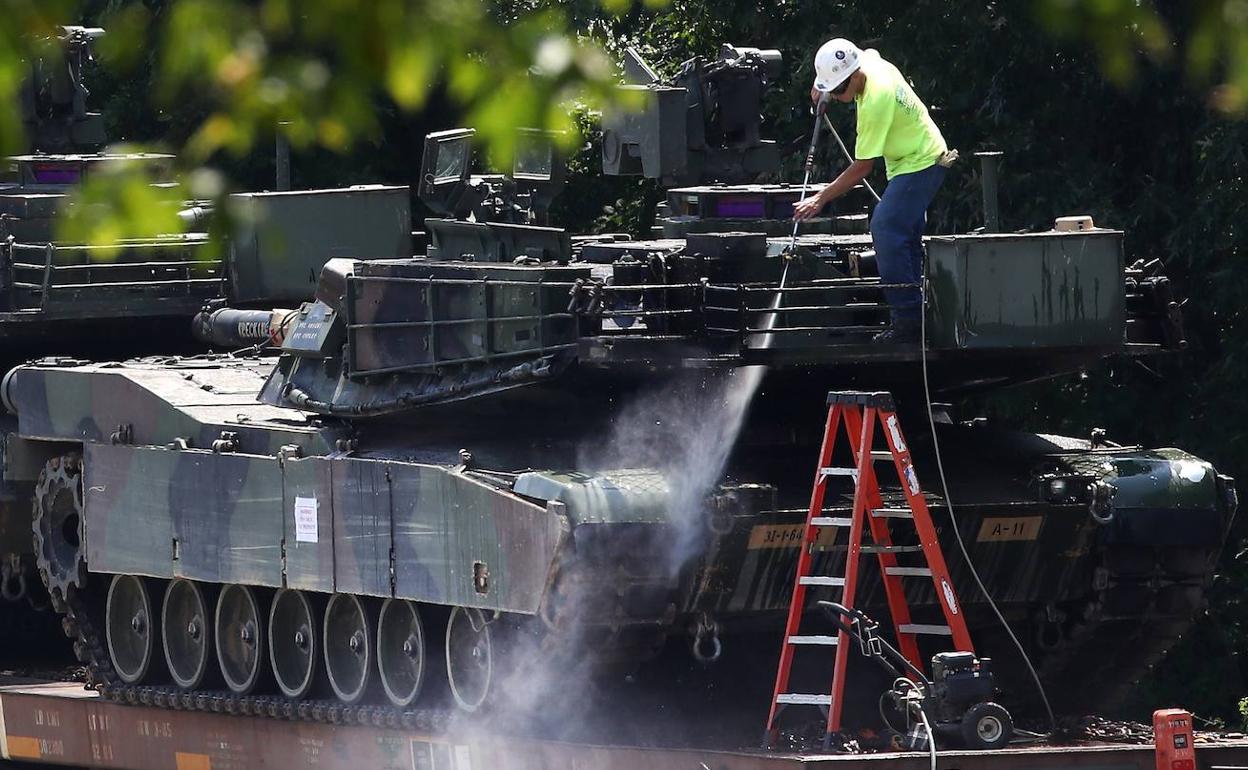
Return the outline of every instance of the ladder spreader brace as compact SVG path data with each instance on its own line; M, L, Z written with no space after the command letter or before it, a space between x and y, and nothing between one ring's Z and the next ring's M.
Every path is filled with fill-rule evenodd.
M778 737L777 718L787 704L828 707L825 744L840 731L849 645L848 634L842 628L836 636L799 634L808 586L841 588L840 604L853 609L859 573L860 553L876 554L898 645L905 658L920 671L924 670L917 642L917 635L949 635L955 650L973 652L973 646L899 422L891 394L884 392L841 391L828 393L829 410L800 551L781 655L766 727L765 745L773 747ZM830 694L789 692L788 688L794 654L798 647L836 647ZM850 528L844 576L811 574L815 548L822 528ZM930 578L947 624L943 625L913 624L902 578ZM828 516L823 504L829 478L848 477L855 487L851 517ZM907 503L905 508L884 506L874 468L876 461L892 460ZM889 521L911 520L918 535L919 546L894 546ZM854 467L831 467L837 434L842 425L849 441ZM876 422L881 426L888 450L874 450ZM921 554L923 565L899 563L898 555ZM870 530L872 543L863 544L864 523Z

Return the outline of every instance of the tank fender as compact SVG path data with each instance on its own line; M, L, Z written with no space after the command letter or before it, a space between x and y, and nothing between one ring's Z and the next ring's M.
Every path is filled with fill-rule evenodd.
M7 372L0 381L0 403L7 412L14 415L18 414L18 407L16 399L14 397L14 382L19 372L27 368L25 365L15 367Z
M530 471L519 474L512 489L518 494L531 499L563 502L574 527L589 524L659 524L668 522L668 502L670 493L666 477L659 471L647 468L636 468L593 472Z
M1219 546L1225 537L1227 512L1226 497L1216 471L1210 463L1179 449L1163 448L1154 450L1127 452L1102 458L1100 466L1103 480L1116 488L1112 497L1113 521L1104 528L1107 542L1122 544L1189 546Z

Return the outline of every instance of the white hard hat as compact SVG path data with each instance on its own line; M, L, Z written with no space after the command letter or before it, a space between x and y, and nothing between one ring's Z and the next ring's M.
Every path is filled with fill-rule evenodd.
M815 56L815 88L822 92L829 92L837 88L858 68L862 52L854 43L842 38L837 38L828 41L820 47Z

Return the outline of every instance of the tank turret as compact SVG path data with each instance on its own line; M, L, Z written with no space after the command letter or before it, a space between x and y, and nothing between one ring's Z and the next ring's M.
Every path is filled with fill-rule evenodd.
M27 62L27 74L21 90L21 105L22 119L32 151L50 153L94 152L104 145L106 138L101 113L89 111L87 102L90 92L86 83L86 68L93 60L93 42L105 35L105 30L97 27L62 26L56 38L42 41L39 53Z
M753 220L703 219L709 232L688 232L685 237L640 241L621 236L572 236L557 226L537 224L536 201L547 200L561 179L548 141L535 171L518 166L511 174L473 174L473 131L460 129L430 135L422 165L421 197L435 209L455 216L425 220L432 239L427 255L398 260L333 260L322 272L316 299L292 318L278 366L261 395L264 402L336 415L376 415L527 386L574 368L607 373L618 380L644 379L657 369L769 365L778 377L814 366L877 386L908 387L911 366L926 357L935 390L947 394L1054 376L1111 355L1154 352L1182 346L1182 324L1158 264L1125 266L1121 231L1092 227L1037 232L930 236L927 240L929 302L925 345L874 345L868 339L882 327L888 312L868 236L830 232L834 218L824 220L825 231L775 238L768 230L718 232L727 222L747 227ZM718 186L706 205L730 195Z

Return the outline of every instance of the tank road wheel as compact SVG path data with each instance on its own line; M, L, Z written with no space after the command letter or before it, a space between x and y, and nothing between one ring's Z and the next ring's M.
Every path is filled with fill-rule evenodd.
M202 588L196 583L182 577L171 582L166 590L161 611L161 634L166 662L171 676L176 685L184 689L196 689L201 685L209 669L211 648L210 611Z
M423 626L416 605L409 601L398 599L387 599L382 606L378 623L377 640L377 656L380 679L386 694L392 704L399 707L408 707L419 697L423 682L426 654Z
M274 596L269 616L268 636L270 661L279 690L288 698L303 698L309 694L315 681L320 655L317 632L318 628L316 613L307 594L299 590L281 589Z
M453 607L447 623L445 651L447 677L451 693L457 706L463 710L471 712L476 711L487 699L492 681L492 649L489 629L481 611L473 608Z
M34 492L32 526L37 566L57 610L63 611L70 589L82 589L86 578L83 526L83 502L81 457L77 453L49 459L40 474Z
M222 589L216 607L214 629L214 637L219 665L227 687L236 694L247 694L254 690L260 678L263 658L263 639L259 604L253 588L238 584L229 584Z
M373 653L372 624L363 600L359 597L348 594L334 594L330 599L326 608L322 639L326 669L331 687L340 701L351 704L361 701L365 695L370 681L373 665Z
M154 604L148 582L143 578L130 575L116 575L111 582L105 605L105 622L108 651L114 668L121 681L130 684L141 682L148 677L156 652L157 626L153 611Z

